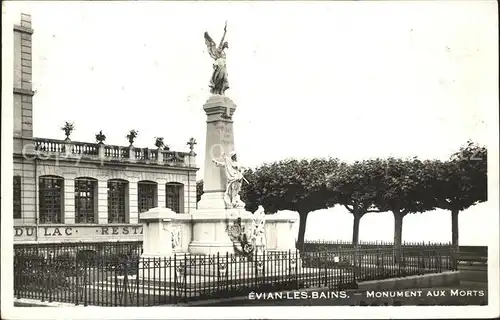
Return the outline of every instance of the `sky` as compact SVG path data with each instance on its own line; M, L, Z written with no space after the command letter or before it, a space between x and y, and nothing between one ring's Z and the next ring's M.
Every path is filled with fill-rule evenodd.
M227 19L227 60L230 88L226 93L237 105L234 121L235 147L243 164L249 166L286 158L336 157L348 161L391 156L446 159L469 139L488 145L490 152L499 145L490 145L492 133L496 134L498 122L498 74L491 70L498 70L497 23L495 3L486 1L412 2L231 2L227 3L125 2L8 2L8 14L15 17L24 12L32 14L33 38L34 136L63 139L64 135L60 128L67 120L75 123L72 140L93 142L95 133L103 131L109 144L127 145L126 133L131 129L137 129L139 134L134 145L138 147L154 147L155 137L162 136L174 151L189 151L186 143L191 136L197 139L197 164L201 167L204 160L206 120L202 107L210 95L208 85L213 65L202 36L206 30L218 43ZM451 241L451 218L448 212L437 211L404 217L403 241ZM352 216L340 207L311 213L307 223L306 239L351 240ZM460 244L487 244L490 232L499 232L486 222L499 211L486 203L460 213ZM392 240L394 223L391 213L367 214L361 221L360 240ZM198 179L203 178L203 168L199 168Z

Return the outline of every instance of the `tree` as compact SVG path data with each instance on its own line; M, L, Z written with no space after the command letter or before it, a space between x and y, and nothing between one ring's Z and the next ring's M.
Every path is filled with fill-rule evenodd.
M259 177L254 170L250 168L246 170L243 174L247 182L243 182L240 193L241 200L245 203L245 209L250 212L254 213L258 208L261 203L260 202L263 197L262 194L262 189L258 187L259 179L263 172L259 172ZM260 171L265 170L265 165L260 167Z
M202 179L196 182L196 196L197 202L199 202L204 192L203 189L204 184L203 183L203 179Z
M335 193L334 198L352 214L354 219L353 224L352 244L357 246L359 238L359 226L361 218L367 213L372 212L380 212L380 209L375 208L374 204L380 185L381 179L385 172L385 165L379 160L367 160L363 161L357 161L352 164L341 163L332 175L328 176L326 182L328 189Z
M385 173L380 181L379 190L374 202L375 206L382 212L391 211L394 216L394 248L396 261L400 261L401 254L402 232L403 219L407 214L416 213L420 213L434 209L434 204L432 190L430 182L433 178L433 171L428 168L433 165L433 161L421 161L415 158L409 160L397 159L391 157L386 160L375 160L381 161L380 166L385 166Z
M245 175L249 183L243 185L241 194L247 210L253 212L257 209L258 205L262 205L267 213L274 213L280 210L289 210L298 212L300 217L299 232L297 244L299 249L303 247L306 223L309 212L333 206L336 202L331 193L326 187L326 181L325 176L329 175L339 166L339 160L330 158L328 159L298 160L284 160L262 165L254 170L249 170Z
M458 225L458 213L478 203L487 201L487 148L469 141L457 151L459 152L454 153L448 161L442 162L436 162L433 168L434 172L433 193L435 195L436 207L442 209L451 211L452 221L452 244L458 249L459 232Z

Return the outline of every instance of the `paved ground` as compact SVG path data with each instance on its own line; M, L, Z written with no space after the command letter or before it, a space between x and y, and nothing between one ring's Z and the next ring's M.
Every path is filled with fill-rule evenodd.
M44 305L39 305L26 303L22 303L14 302L14 307L49 307Z

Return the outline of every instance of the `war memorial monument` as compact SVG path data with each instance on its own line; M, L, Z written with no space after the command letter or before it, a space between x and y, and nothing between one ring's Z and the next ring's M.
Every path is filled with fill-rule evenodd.
M204 192L195 212L188 214L178 214L167 208L157 207L141 214L140 219L144 229L144 246L143 257L158 258L189 255L190 259L194 257L218 254L223 255L228 254L243 260L246 269L253 271L261 265L257 260L267 254L285 254L291 250L295 251L295 238L292 225L298 221L298 215L290 212L281 212L266 215L261 205L254 214L245 210L245 205L239 195L242 185L246 180L243 174L244 167L239 163L235 149L233 128L236 105L225 93L229 86L225 49L229 47L225 40L226 28L218 46L206 31L204 37L210 56L213 60L213 72L209 84L211 95L203 106L207 118L204 172ZM146 273L148 268L140 268Z

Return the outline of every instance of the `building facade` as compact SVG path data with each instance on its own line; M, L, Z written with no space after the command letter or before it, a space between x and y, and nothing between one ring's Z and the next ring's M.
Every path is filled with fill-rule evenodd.
M14 119L13 192L14 243L84 242L109 241L142 241L142 227L139 223L139 214L154 207L167 207L178 213L189 213L196 208L196 161L194 152L178 152L161 149L137 148L133 146L119 146L95 143L39 138L33 136L33 111L35 94L32 88L32 40L33 32L30 16L22 13L20 23L14 26Z

